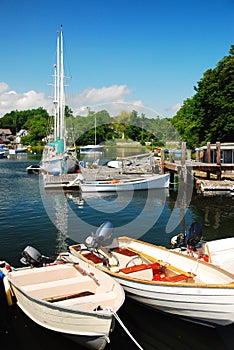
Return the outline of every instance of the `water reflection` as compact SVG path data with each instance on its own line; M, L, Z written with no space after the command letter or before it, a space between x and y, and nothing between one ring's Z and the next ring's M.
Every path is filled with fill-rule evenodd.
M207 240L224 237L228 237L233 235L232 225L228 225L234 217L230 205L234 203L227 199L221 207L220 200L208 199L204 200L195 196L191 199L191 202L184 205L184 197L179 202L177 193L166 189L157 189L159 190L141 191L127 191L116 193L102 193L82 194L79 192L48 191L44 196L44 205L51 220L58 230L57 247L61 249L66 248L66 242L68 238L76 242L83 242L90 233L94 233L103 222L109 220L114 224L114 232L112 238L125 235L135 238L141 238L156 244L162 244L169 247L171 237L180 232L183 232L190 223L197 220L203 224L203 237ZM173 223L173 228L168 231L168 222Z

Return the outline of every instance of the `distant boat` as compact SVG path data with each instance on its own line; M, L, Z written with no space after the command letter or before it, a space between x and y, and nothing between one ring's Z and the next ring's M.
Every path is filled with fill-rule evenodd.
M107 166L111 168L124 169L126 172L127 168L129 172L130 169L136 171L138 168L139 172L146 171L147 173L147 167L149 172L149 170L150 166L152 169L152 165L155 165L155 160L154 153L152 152L147 152L149 153L145 153L134 155L127 157L118 157L114 160L111 160L107 162Z
M80 153L88 153L103 152L104 146L102 145L88 145L80 147Z
M4 144L0 144L0 158L6 158L9 154L9 148Z
M106 344L110 341L109 337L114 328L115 320L115 316L124 302L125 298L125 293L119 283L103 272L77 258L67 252L59 254L56 260L52 263L37 267L37 265L41 258L39 252L32 247L28 246L25 249L23 257L30 266L13 269L7 263L0 271L4 273L5 277L3 278L7 300L9 305L16 301L19 307L32 321L45 328L59 333L69 338L75 342L89 349L99 350L105 348Z
M193 322L214 326L222 325L223 326L229 325L234 323L234 275L225 270L214 265L179 253L175 251L126 236L120 237L115 237L111 242L111 237L113 233L113 226L111 222L107 221L100 226L97 231L90 236L86 238L85 243L79 243L69 247L70 251L76 256L80 258L112 276L122 285L126 293L126 296L153 309L175 315Z
M63 38L62 25L57 37L57 61L54 67L54 136L54 141L47 144L44 149L42 158L41 163L41 167L44 173L55 175L70 174L75 172L78 166L78 162L76 156L76 151L71 152L67 147L66 142L65 107L64 79L65 78L64 74L63 43Z
M9 149L9 155L13 155L21 153L26 153L27 151L27 147L22 146L24 145L18 144L17 144L15 148L11 149Z
M80 149L80 153L98 153L103 152L104 148L104 145L97 145L96 142L96 115L95 118L95 131L94 133L95 137L94 144L90 144L85 146L81 146Z

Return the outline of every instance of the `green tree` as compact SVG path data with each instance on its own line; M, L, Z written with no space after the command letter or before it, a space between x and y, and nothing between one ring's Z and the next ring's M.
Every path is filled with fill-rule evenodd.
M0 128L9 128L14 135L22 129L28 130L28 136L22 137L21 142L24 144L30 144L35 143L42 140L48 133L51 122L52 117L49 117L48 113L45 109L41 108L31 110L19 111L12 111L4 116L0 119Z
M190 148L207 143L208 141L214 143L217 141L226 142L234 141L234 62L234 45L231 45L230 54L221 60L214 69L209 69L203 74L203 78L199 81L197 87L193 87L196 92L194 96L185 100L183 106L171 120L172 123L178 131L182 138Z

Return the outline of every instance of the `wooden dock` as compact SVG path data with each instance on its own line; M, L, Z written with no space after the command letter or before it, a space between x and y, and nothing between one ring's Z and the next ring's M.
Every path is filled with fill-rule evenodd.
M192 161L186 161L184 165L180 163L172 163L166 161L163 165L163 172L170 172L170 182L172 187L175 182L174 178L176 174L185 177L188 173L192 175L194 179L194 186L196 191L207 196L217 195L221 195L234 196L234 164L224 164L220 165L208 163L203 163Z
M175 174L177 174L184 178L185 183L186 181L186 177L189 174L193 176L194 180L194 184L197 191L206 195L216 195L220 194L234 196L234 163L221 163L220 154L220 146L218 142L217 149L217 159L215 164L210 162L206 163L192 160L186 160L185 154L186 152L186 144L182 142L181 157L181 161L169 161L162 158L162 172L170 172L170 183L173 184L175 183L174 178Z
M234 181L228 180L224 180L220 181L218 180L214 180L196 179L196 186L197 192L202 194L206 196L214 196L219 195L230 196L234 197Z
M54 190L58 189L69 190L80 190L79 181L76 181L77 177L78 177L78 173L73 173L75 174L70 174L56 175L58 176L48 174L44 174L43 176L44 188L47 190Z

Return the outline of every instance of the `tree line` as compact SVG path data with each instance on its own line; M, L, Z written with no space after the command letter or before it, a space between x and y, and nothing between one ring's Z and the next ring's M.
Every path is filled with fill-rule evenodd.
M167 140L179 141L180 139L173 126L167 118L162 119L158 117L156 118L147 118L144 114L138 115L137 111L128 112L122 111L116 117L111 117L106 109L96 112L89 109L87 116L77 115L75 118L71 109L67 105L65 111L67 138L68 144L76 144L77 146L93 144L96 139L96 144L103 143L115 144L116 140L120 139L137 141L144 145L146 141L151 143L156 146L163 146ZM40 144L52 133L53 125L53 116L50 116L46 110L42 108L24 111L12 111L0 119L0 128L10 128L13 134L15 134L22 129L28 129L28 135L21 138L21 144L34 146Z

